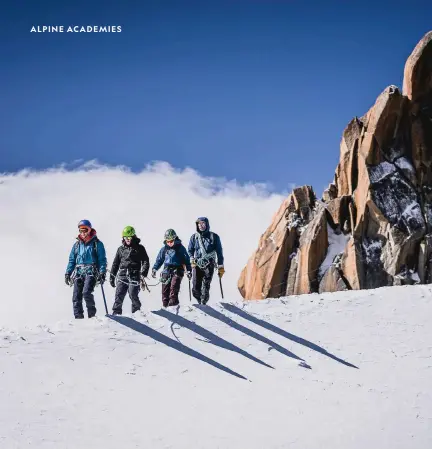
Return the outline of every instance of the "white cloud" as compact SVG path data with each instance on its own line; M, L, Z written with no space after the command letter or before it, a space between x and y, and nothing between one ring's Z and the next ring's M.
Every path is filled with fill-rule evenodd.
M179 171L162 161L148 166L140 173L134 173L126 167L108 167L93 160L73 169L62 166L40 172L27 170L12 174L0 175L1 303L0 326L21 327L73 318L71 301L72 289L64 285L64 274L70 250L76 238L78 221L85 218L90 220L106 246L109 268L121 239L121 232L124 226L133 225L146 248L153 264L167 228L174 228L186 247L194 228L194 221L199 216L208 216L212 230L221 236L224 249L226 273L223 280L225 298L238 299L237 281L240 273L283 199L281 195L269 193L265 185L248 184L244 185L218 178L206 178L190 168ZM150 302L152 307L160 308L160 285L151 289L151 294L141 292L140 297L143 302ZM220 300L220 292L216 276L212 284L211 299ZM180 299L183 304L189 302L186 278L182 284ZM99 315L105 313L99 286L96 291L96 301ZM106 282L105 287L108 304L112 306L114 291ZM124 312L130 311L130 299L125 297ZM150 278L149 283L156 283Z

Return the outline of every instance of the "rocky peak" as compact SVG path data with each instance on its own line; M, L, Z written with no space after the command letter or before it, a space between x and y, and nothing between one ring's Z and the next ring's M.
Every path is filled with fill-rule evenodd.
M432 31L423 37L407 60L404 72L403 91L391 84L380 94L369 111L360 118L354 117L343 131L340 146L340 157L333 180L319 201L310 185L297 188L284 201L269 227L261 237L258 248L252 255L242 272L238 284L241 293L245 299L258 299L296 294L432 282Z

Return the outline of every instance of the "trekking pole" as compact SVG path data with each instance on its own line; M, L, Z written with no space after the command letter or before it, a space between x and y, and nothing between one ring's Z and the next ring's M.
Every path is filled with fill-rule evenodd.
M100 285L101 287L103 298L105 306L106 312L106 316L108 316L109 315L107 305L104 291L102 282Z
M190 303L191 301L191 281L189 278L189 291Z
M221 293L222 299L224 299L223 292L222 284L221 280L221 276L219 274L219 281Z

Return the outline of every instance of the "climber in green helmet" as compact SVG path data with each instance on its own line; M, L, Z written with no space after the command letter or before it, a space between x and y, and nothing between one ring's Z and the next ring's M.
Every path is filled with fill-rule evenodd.
M141 240L137 237L135 229L131 226L127 226L123 229L122 236L122 244L118 249L111 268L110 283L113 288L116 288L114 305L113 306L113 315L121 315L123 302L128 291L132 304L132 314L141 309L141 303L139 299L140 283L147 275L149 270L149 258L144 246L140 244Z

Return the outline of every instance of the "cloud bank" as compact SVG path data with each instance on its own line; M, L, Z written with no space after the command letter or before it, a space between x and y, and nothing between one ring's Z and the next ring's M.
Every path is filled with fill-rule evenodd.
M110 167L91 161L72 170L62 167L41 171L26 170L0 176L0 241L1 302L0 327L16 328L73 319L71 298L73 289L64 285L64 274L70 250L76 238L78 221L85 218L90 220L106 248L109 268L121 240L121 231L127 225L134 226L148 253L152 265L162 244L164 231L168 228L174 228L186 246L194 230L194 221L199 216L208 216L212 230L221 236L224 251L226 272L223 281L225 299L235 300L241 298L237 288L237 281L240 273L283 199L282 195L270 193L265 185L257 184L240 185L234 181L204 177L192 169L175 170L168 163L158 162L148 166L139 173L133 173L126 167ZM139 295L146 308L161 308L161 287L159 285ZM97 287L95 295L98 314L105 314L100 287ZM212 284L210 301L221 300L216 276ZM182 284L180 298L181 304L189 303L187 279ZM105 289L109 309L113 304L114 290L106 282ZM130 313L130 299L126 296L123 313ZM156 284L151 277L149 283Z

